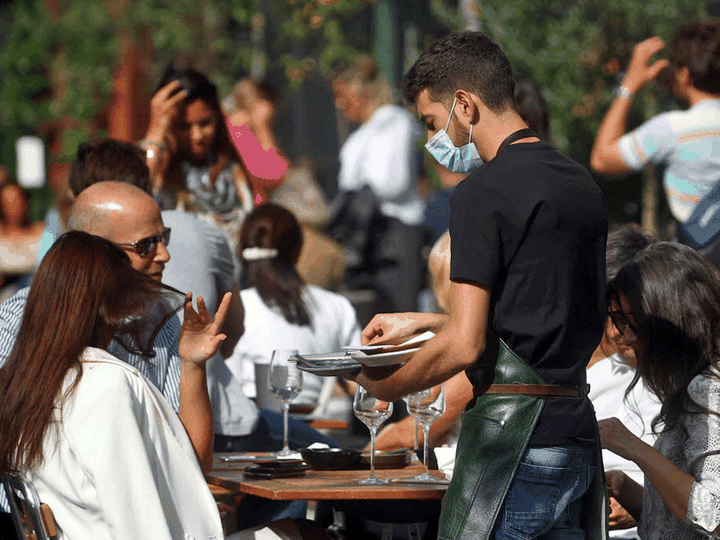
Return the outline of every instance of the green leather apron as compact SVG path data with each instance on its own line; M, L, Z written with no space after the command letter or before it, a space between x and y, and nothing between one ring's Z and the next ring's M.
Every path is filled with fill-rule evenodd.
M456 460L452 479L442 503L438 540L484 540L489 537L507 492L545 405L542 398L519 394L479 394L472 408L462 414L462 427L457 446ZM547 383L500 340L492 384L545 384ZM598 467L598 473L585 500L591 510L587 516L593 522L588 531L588 539L607 538L607 530L599 531L597 526L601 521L607 529L606 493L602 467Z

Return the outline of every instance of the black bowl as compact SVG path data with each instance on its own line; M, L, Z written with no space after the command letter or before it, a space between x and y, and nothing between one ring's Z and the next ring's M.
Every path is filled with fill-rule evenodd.
M340 470L352 467L360 458L361 454L360 450L336 448L321 448L317 449L305 448L300 451L302 457L311 469L318 470Z

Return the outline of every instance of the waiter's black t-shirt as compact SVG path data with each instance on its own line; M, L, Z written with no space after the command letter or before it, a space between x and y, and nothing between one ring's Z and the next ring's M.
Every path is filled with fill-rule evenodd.
M584 385L586 365L601 338L604 326L605 246L608 216L602 193L586 169L544 142L508 145L493 159L471 174L455 188L451 202L451 280L465 280L487 286L491 289L491 326L503 341L549 384ZM595 436L595 416L588 399L548 398L530 444L534 447L589 443ZM467 372L472 383L479 381L481 367L480 362Z

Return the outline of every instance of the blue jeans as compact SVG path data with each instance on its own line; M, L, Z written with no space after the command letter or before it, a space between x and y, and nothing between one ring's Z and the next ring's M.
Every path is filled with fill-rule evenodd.
M527 540L532 539L555 540L585 540L586 536L582 524L583 498L595 473L594 452L592 448L576 447L529 448L519 466L498 516L492 536L495 540Z

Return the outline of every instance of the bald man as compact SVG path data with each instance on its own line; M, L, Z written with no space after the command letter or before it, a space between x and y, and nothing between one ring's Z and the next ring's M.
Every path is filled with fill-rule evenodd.
M167 248L171 231L165 228L159 208L150 195L135 186L119 182L100 182L89 187L80 194L74 203L68 227L100 236L114 243L126 252L133 267L158 280L162 279L163 270L170 257ZM162 328L154 343L155 357L149 360L130 353L115 340L109 346L108 351L141 371L163 394L179 415L193 444L202 469L206 472L211 467L214 430L205 369L179 357L178 342L181 324L177 316L173 316ZM24 288L0 306L0 366L5 363L13 347L23 314L29 288ZM173 308L169 304L163 303L156 306L152 317L161 317Z

